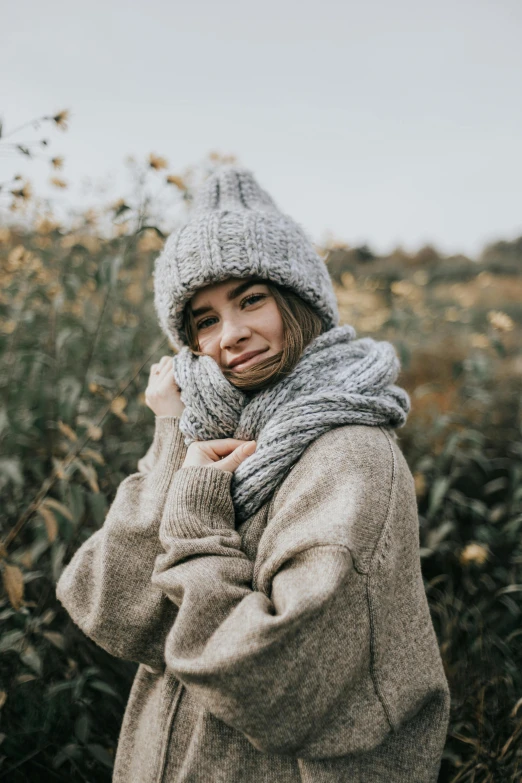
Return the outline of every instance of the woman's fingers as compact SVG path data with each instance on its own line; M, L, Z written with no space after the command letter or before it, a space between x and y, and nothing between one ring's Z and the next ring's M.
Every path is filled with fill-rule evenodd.
M234 449L230 455L214 463L213 467L223 471L227 471L234 472L237 467L249 456L256 450L256 445L255 441L249 441Z
M164 355L160 360L160 361L151 365L150 372L152 378L158 371L163 372L165 368L172 367L172 362L173 356Z
M218 439L209 441L201 442L201 445L216 455L216 459L222 458L230 454L236 449L246 443L256 443L253 441L249 441L245 442L244 440L232 438L226 438L224 439Z
M256 441L245 441L232 438L210 441L195 441L189 445L183 466L208 466L222 470L233 472L242 462L256 450Z
M184 409L184 405L181 401L180 394L180 390L176 382L173 371L173 356L164 355L158 363L151 365L148 385L145 391L145 402L156 415L165 416L181 416Z
M170 375L172 378L172 385L179 390L174 378L172 371L172 356L163 356L159 363L152 364L150 369L149 384L149 388L157 388L164 383L164 379Z

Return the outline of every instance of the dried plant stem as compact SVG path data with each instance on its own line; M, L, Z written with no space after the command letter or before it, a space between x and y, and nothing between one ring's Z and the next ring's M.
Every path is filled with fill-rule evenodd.
M86 434L73 450L69 451L60 464L53 469L51 475L46 478L39 490L29 505L19 518L4 540L0 544L0 550L5 553L8 547L16 537L33 514L37 511L39 507L58 477L58 473L66 469L90 440L90 436ZM122 395L140 373L143 367L148 363L150 359L163 345L167 341L167 337L162 337L157 343L154 348L144 362L139 366L137 370L123 388L113 397L94 426L100 426L103 421L109 412L115 399Z

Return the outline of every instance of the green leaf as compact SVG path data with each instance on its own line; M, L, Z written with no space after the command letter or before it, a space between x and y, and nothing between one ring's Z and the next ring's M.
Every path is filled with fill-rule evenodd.
M20 459L17 457L8 457L0 459L0 489L7 485L10 481L17 486L22 486L24 482L22 470L22 465Z
M87 741L90 729L90 721L89 717L87 713L83 713L75 720L75 735L81 743L86 743Z
M70 499L68 504L70 507L73 515L75 527L78 525L84 513L85 507L85 490L81 485L74 483L69 483L69 489Z
M427 536L427 544L430 549L436 549L439 544L449 533L453 531L455 526L453 521L447 520L430 531Z
M32 669L36 674L41 675L42 673L42 662L39 654L35 648L31 645L28 645L24 651L19 653L19 656L25 665Z
M57 768L67 760L69 759L80 760L82 756L82 748L75 743L69 743L61 749L58 753L54 758L52 764L53 768Z
M4 634L0 641L0 653L9 650L13 650L20 651L24 637L25 636L24 631L18 630L14 630L8 632Z
M451 481L450 477L445 476L441 476L436 478L431 489L430 494L429 506L427 516L431 520L440 507L448 489Z
M61 682L50 686L49 686L46 692L46 696L50 698L57 694L67 690L71 690L75 684L75 680Z
M98 744L88 744L87 747L90 752L94 758L112 770L114 762L113 758L106 749L102 746Z
M99 680L89 680L89 686L99 691L110 695L121 701L121 697L113 688L103 681Z
M495 594L495 596L498 596L502 594L514 592L522 592L522 584L511 584L498 590Z
M97 527L101 527L105 519L107 513L108 507L107 499L103 493L99 492L100 493L87 493L86 497L89 508L96 523Z
M63 561L67 546L65 542L55 541L51 547L51 570L53 579L56 584L63 570Z

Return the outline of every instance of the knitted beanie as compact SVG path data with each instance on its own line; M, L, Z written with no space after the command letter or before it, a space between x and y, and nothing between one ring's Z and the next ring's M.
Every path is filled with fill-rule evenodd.
M317 253L303 228L291 218L280 211L268 193L259 186L251 171L243 167L227 164L212 173L197 191L188 221L169 236L155 263L154 272L154 304L161 327L176 349L188 344L188 339L183 327L183 312L185 305L199 288L231 278L242 278L255 276L290 288L314 308L322 320L325 331L338 325L339 319L336 300L329 274L324 261Z

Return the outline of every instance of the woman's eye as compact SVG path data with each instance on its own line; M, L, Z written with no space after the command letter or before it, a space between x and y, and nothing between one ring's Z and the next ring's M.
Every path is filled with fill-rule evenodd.
M205 327L209 325L209 322L212 322L213 318L209 317L210 318L203 319L202 321L198 322L197 326L198 330L202 328L207 328Z
M241 300L241 307L245 304L254 304L261 299L265 299L267 294L250 294ZM197 324L197 329L204 329L208 326L208 322L213 320L214 316L211 318L205 318Z
M242 300L241 304L245 304L243 303L250 304L254 303L257 301L266 297L266 294L262 294L260 293L258 294L253 294L249 295Z

